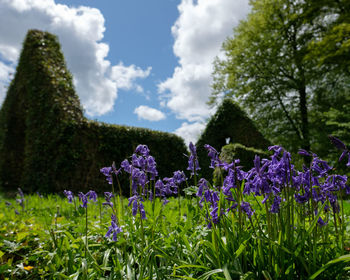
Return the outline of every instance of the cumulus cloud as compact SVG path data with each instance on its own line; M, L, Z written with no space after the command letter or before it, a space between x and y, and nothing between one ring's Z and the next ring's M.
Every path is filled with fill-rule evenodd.
M181 137L185 140L186 145L188 146L190 142L191 142L195 143L196 141L199 137L201 133L204 129L206 124L198 122L191 123L183 122L179 128L174 131L175 134Z
M0 61L0 104L2 103L5 97L5 94L1 94L7 90L7 85L8 85L13 72L14 72L14 68Z
M172 33L175 40L173 47L174 54L178 57L179 64L175 69L172 76L158 84L158 88L162 102L180 119L184 119L191 122L197 122L197 127L203 127L205 121L215 110L209 108L206 104L210 95L212 79L211 75L213 71L213 61L216 56L222 56L221 50L221 46L226 37L232 35L233 27L237 25L240 20L245 17L249 10L248 0L196 0L182 0L178 8L179 12L179 16L172 28ZM192 127L187 123L178 129L183 131Z
M137 92L143 92L143 88L140 85L136 84L134 80L138 78L144 78L148 77L150 73L152 68L148 67L146 70L142 70L141 68L134 65L127 66L127 67L122 64L124 63L120 63L117 65L112 67L111 77L117 82L118 87L124 89L129 90L133 88L135 88Z
M165 119L166 117L164 113L158 110L147 106L142 105L136 108L135 107L134 113L137 114L137 115L139 119L143 119L151 121L159 121Z
M151 68L144 70L134 65L125 66L121 63L113 66L107 58L109 46L101 41L105 30L104 17L98 9L83 6L77 7L68 7L67 5L57 4L52 0L0 0L0 25L7 28L0 28L0 59L5 60L13 66L16 65L21 48L21 44L28 29L43 29L58 35L68 66L74 77L74 82L77 92L88 115L93 116L101 115L111 110L117 97L118 88L127 90L135 88L138 92L143 89L140 85L135 84L135 80L139 78L145 78L150 74ZM3 87L4 81L0 79L0 96L4 94Z

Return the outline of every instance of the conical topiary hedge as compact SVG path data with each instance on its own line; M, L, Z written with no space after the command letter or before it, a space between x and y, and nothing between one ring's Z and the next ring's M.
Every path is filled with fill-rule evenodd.
M208 144L212 146L219 152L221 151L222 147L229 143L234 144L241 144L248 148L253 148L265 151L270 144L257 129L253 122L241 108L235 102L230 99L224 99L222 103L218 108L216 113L211 118L202 134L196 144L200 167L201 167L201 175L208 179L212 178L213 170L209 168L210 160L207 155L207 151L204 149L204 145ZM250 163L244 163L246 166Z

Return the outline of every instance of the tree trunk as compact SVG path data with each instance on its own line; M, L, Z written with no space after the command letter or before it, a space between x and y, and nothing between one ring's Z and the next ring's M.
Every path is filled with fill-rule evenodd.
M299 89L299 102L300 110L301 124L302 142L301 144L302 148L306 150L306 151L310 151L310 142L309 133L308 112L307 105L306 90L305 83L303 83L303 84ZM305 165L310 163L310 158L308 157L304 157L304 161Z

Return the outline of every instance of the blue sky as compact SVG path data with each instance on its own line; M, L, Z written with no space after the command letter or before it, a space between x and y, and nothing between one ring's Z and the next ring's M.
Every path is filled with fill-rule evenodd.
M7 87L15 70L23 39L27 30L33 28L45 30L55 34L59 37L69 70L73 73L76 91L80 98L88 118L110 123L148 128L176 133L188 142L195 141L205 126L207 119L215 112L215 108L209 108L206 104L211 91L210 87L213 59L217 56L223 56L219 48L226 37L232 35L232 29L249 11L247 0L96 0L0 0L0 26L7 26L0 29L0 103L4 99Z

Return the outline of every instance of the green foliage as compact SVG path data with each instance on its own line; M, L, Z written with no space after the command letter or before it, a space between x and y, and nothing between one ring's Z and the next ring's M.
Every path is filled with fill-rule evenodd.
M72 78L66 67L57 38L49 33L34 30L29 31L25 40L17 69L16 75L10 86L5 100L0 112L0 169L2 186L8 189L16 189L20 184L29 189L39 185L34 183L42 183L47 187L55 171L51 167L57 155L57 149L63 140L60 136L67 122L80 122L83 118L79 100L74 91L72 83Z
M314 57L318 59L320 65L336 65L340 71L347 71L349 74L350 68L350 42L349 38L350 34L350 2L346 0L310 0L305 3L305 17L308 22L314 22L314 31L317 35L309 46L310 54L307 58Z
M337 33L332 32L335 18L346 21L340 12L342 7L348 12L348 1L326 1L257 0L251 1L252 9L246 20L242 21L234 31L233 36L225 41L223 46L226 56L223 60L218 59L215 63L213 103L217 96L223 93L238 100L253 118L264 135L276 144L280 144L295 153L299 148L311 149L318 153L325 147L327 151L329 146L317 145L329 132L326 128L325 123L318 118L318 113L327 111L331 107L337 107L344 94L344 88L349 88L349 72L339 65L341 58L340 53L338 63L326 63L326 58L320 61L320 55L316 50L322 52L321 44L325 44L328 39L336 45L341 41L341 53L348 53L346 45L348 36L344 26L340 25L335 28L343 28ZM340 35L340 40L334 40L329 37ZM348 65L348 60L344 59L343 66ZM337 3L341 3L339 8L335 8ZM328 56L333 52L324 52Z
M26 36L15 77L10 86L5 100L0 112L0 184L6 191L15 190L20 186L26 191L58 192L68 188L81 191L98 187L101 191L107 187L104 176L99 173L99 169L105 166L110 166L114 160L118 165L140 143L149 145L153 151L156 159L160 164L160 175L167 176L184 164L185 159L182 155L187 153L183 140L175 135L138 128L109 125L86 120L83 114L78 97L75 92L72 81L72 77L67 69L57 37L49 33L31 29Z
M240 163L239 165L243 167L243 170L247 171L251 168L253 167L253 161L256 155L260 156L260 158L267 157L268 157L268 153L265 152L261 150L249 147L247 147L241 144L237 143L235 144L229 144L222 147L220 155L220 159L225 162L230 163L235 159L240 159Z
M208 144L215 148L218 151L227 144L225 140L229 138L229 142L235 144L239 143L247 147L252 147L263 150L266 150L270 144L257 129L254 123L236 103L229 99L224 99L222 104L218 108L216 113L211 118L202 134L196 144L200 167L202 176L209 179L212 178L212 170L209 169L210 160L207 155L207 151L204 149L204 145Z

